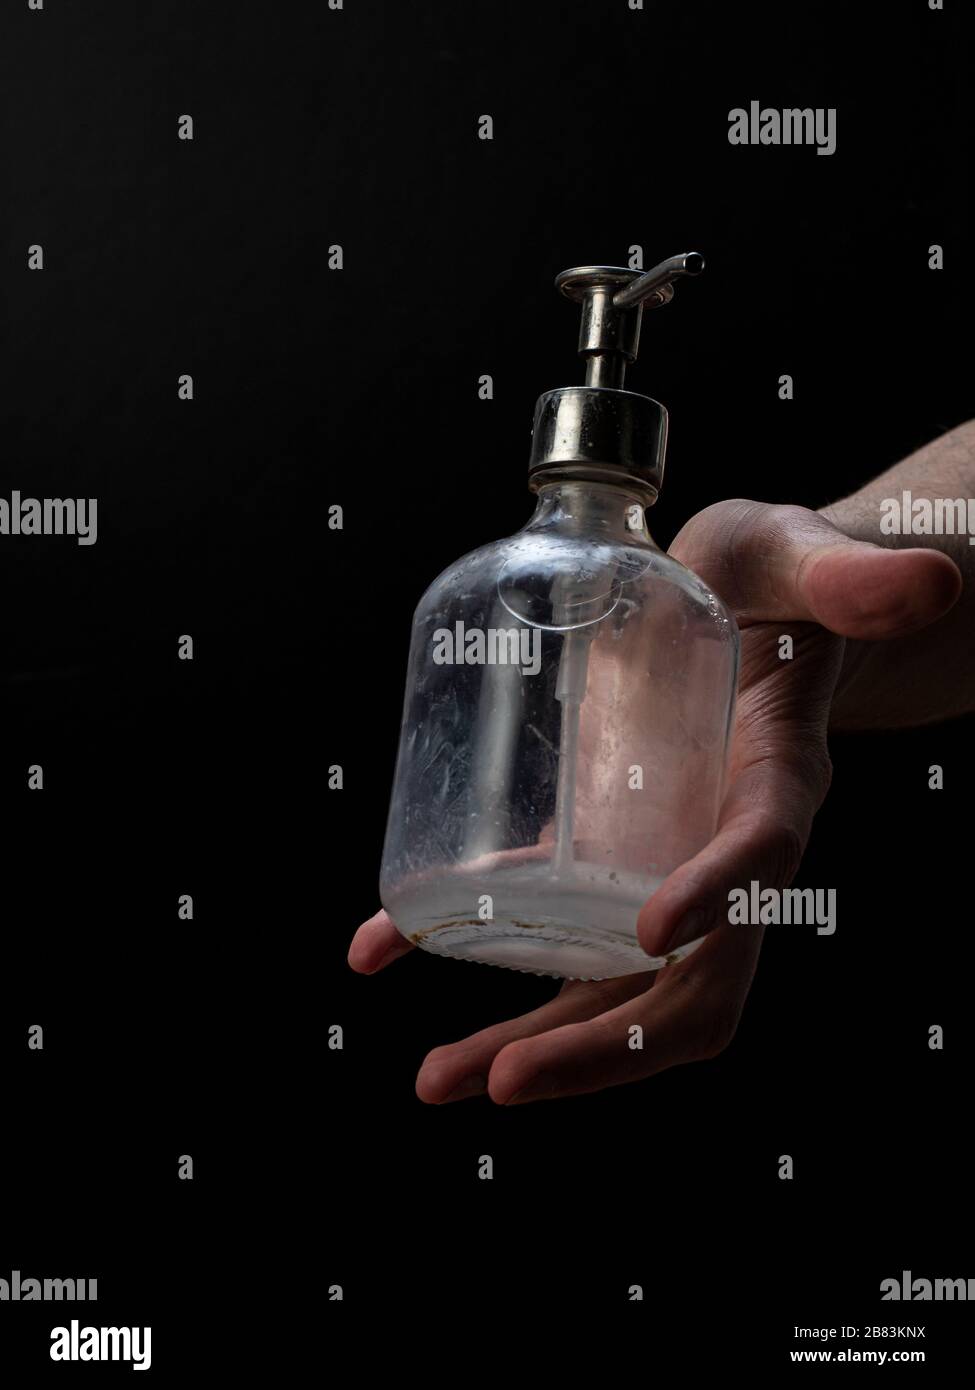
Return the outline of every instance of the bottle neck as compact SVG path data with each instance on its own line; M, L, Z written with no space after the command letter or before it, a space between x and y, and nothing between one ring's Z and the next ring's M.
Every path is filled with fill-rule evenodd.
M554 531L629 544L654 544L646 524L645 509L649 499L649 493L625 486L574 480L548 482L539 487L536 511L522 531Z

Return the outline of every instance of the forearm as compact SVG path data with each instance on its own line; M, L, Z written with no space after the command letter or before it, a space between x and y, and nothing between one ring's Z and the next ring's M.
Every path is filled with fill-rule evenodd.
M865 643L848 640L830 723L835 729L897 728L932 722L975 710L975 543L975 531L958 530L962 509L933 507L936 501L964 500L966 517L975 511L975 468L975 419L928 444L883 473L853 495L822 510L824 516L851 538L890 548L926 547L943 551L957 564L965 583L959 601L944 617L914 635L886 642ZM955 534L916 534L910 531L884 535L880 523L894 511L882 503L893 498L904 513L903 493L911 494L906 510L909 519L913 503L926 498L932 505L932 516L945 515L956 528Z

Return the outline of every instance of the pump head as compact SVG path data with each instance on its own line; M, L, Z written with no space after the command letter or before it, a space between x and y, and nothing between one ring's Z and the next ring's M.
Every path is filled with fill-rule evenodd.
M540 396L536 405L529 476L532 489L561 477L634 484L655 500L662 481L667 432L667 411L657 400L622 389L626 369L637 357L643 310L664 305L672 299L676 280L703 272L704 257L692 251L668 259L646 273L618 267L588 266L562 271L554 283L564 295L582 306L578 351L586 360L586 385L558 388Z

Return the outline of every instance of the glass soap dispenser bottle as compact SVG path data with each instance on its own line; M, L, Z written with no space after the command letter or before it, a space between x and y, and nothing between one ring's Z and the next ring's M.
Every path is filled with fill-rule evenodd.
M622 389L626 367L636 359L643 309L669 303L676 279L703 271L703 257L689 252L644 273L615 267L578 267L559 274L555 285L582 309L579 351L586 361L586 383L543 393L536 405L529 473L537 510L520 532L459 558L426 590L415 613L400 741L381 872L380 899L399 932L427 951L554 977L598 979L657 969L666 963L643 952L636 935L637 913L669 873L704 847L715 833L723 790L737 679L739 642L735 620L702 581L656 546L647 529L644 509L655 501L662 481L668 415L657 400Z

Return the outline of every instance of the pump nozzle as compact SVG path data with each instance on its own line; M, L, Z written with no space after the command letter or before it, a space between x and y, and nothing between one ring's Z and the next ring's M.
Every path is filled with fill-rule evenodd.
M626 366L635 359L638 351L643 309L661 306L672 299L677 278L700 275L704 268L704 258L699 252L689 252L672 257L644 273L623 268L599 266L577 267L561 272L554 283L562 293L583 307L578 350L587 360L586 385L623 389Z
M573 477L601 481L628 480L656 495L662 481L668 414L659 402L624 389L626 368L637 356L643 312L670 302L677 279L701 274L705 258L696 251L670 257L647 272L612 266L579 266L561 272L554 283L562 293L582 307L578 351L586 360L585 384L546 392L537 401L529 473L533 488L554 477Z

